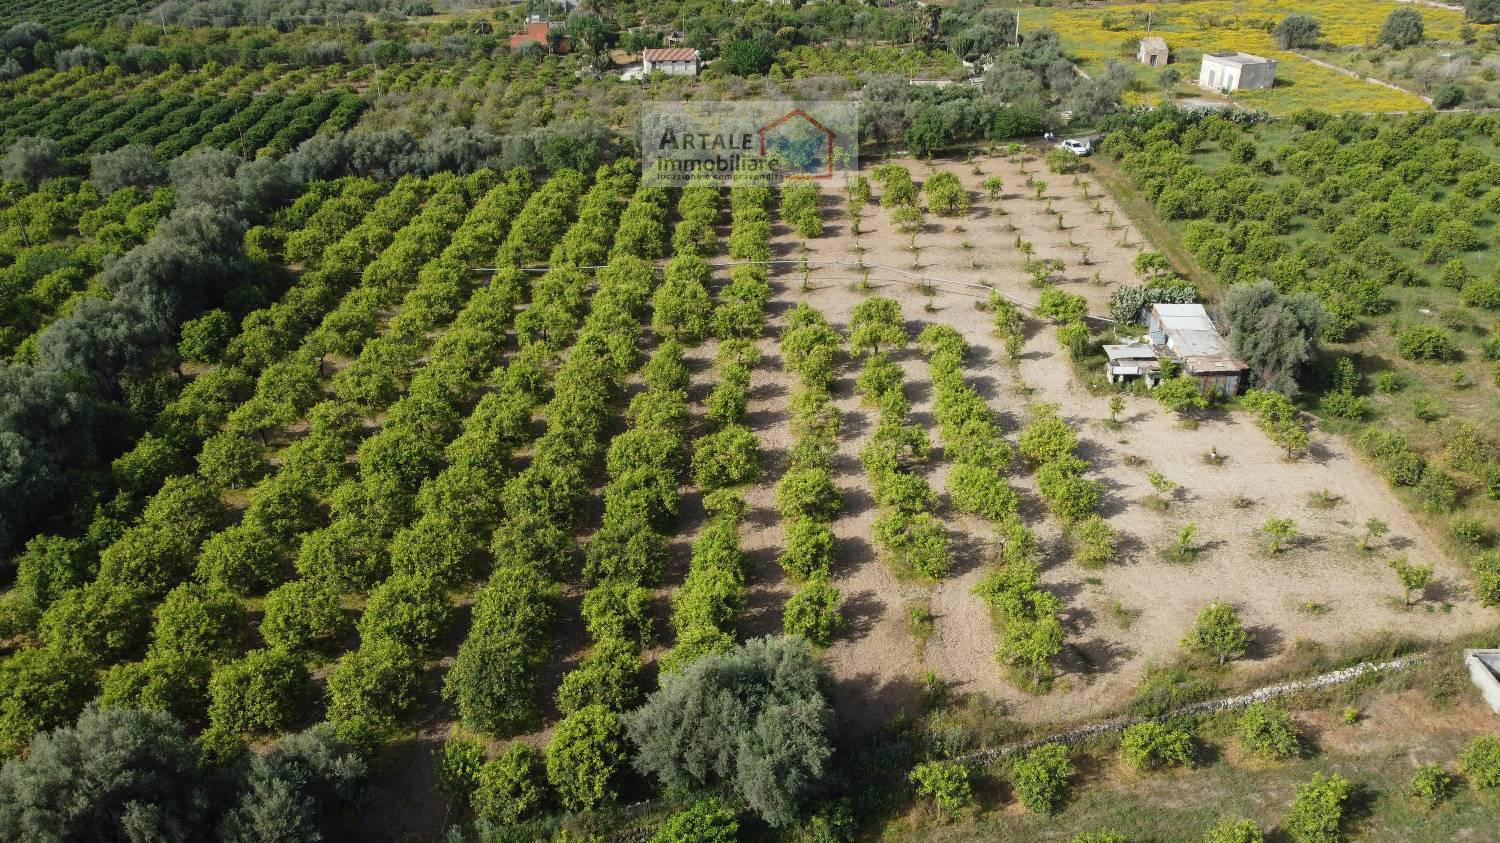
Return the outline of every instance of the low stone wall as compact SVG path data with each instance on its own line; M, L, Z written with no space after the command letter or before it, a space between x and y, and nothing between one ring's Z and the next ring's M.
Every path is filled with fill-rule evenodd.
M1191 704L1153 718L1149 717L1122 716L1088 724L1045 737L973 752L954 759L970 765L979 765L1048 743L1078 744L1098 735L1119 732L1133 725L1150 720L1162 721L1179 716L1210 713L1246 707L1254 703L1292 694L1344 684L1369 674L1400 671L1424 660L1426 656L1416 655L1378 663L1367 662L1305 679L1267 686L1240 695Z

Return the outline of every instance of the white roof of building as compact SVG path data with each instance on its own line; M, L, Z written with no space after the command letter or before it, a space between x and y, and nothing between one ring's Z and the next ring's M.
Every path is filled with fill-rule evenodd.
M1141 39L1141 46L1149 50L1167 50L1167 45L1163 37L1156 36L1146 36Z
M1234 51L1221 51L1208 53L1203 56L1205 61L1211 59L1220 63L1241 65L1275 63L1271 60L1250 54Z
M1201 304L1155 304L1151 307L1163 332L1167 334L1168 344L1175 355L1183 360L1189 370L1196 373L1241 371L1247 367L1232 354L1225 338L1216 328Z

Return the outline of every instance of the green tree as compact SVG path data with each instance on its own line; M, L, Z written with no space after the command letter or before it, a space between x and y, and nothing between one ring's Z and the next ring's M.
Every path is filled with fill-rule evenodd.
M1299 389L1297 379L1304 365L1316 356L1319 337L1329 319L1319 299L1310 293L1282 295L1269 281L1253 284L1235 284L1225 298L1225 312L1230 329L1229 340L1234 353L1249 366L1260 388L1295 396Z
M1203 395L1196 379L1184 373L1171 378L1163 379L1160 384L1152 393L1161 405L1169 411L1185 416L1207 407L1207 400Z
M1278 49L1287 50L1316 46L1322 37L1321 27L1318 21L1310 15L1298 13L1288 15L1279 22L1272 31L1272 37Z
M574 712L558 724L546 752L546 775L563 805L570 810L585 810L594 808L616 798L615 781L618 768L625 759L623 740L624 731L617 715L601 705L591 705Z
M1200 611L1191 630L1183 642L1183 646L1191 652L1214 657L1221 666L1229 659L1243 656L1248 650L1251 639L1242 622L1238 611L1233 605L1223 601L1214 601Z
M705 655L678 672L665 675L659 690L640 708L624 717L637 753L633 764L643 773L655 776L667 788L726 786L773 826L784 827L797 819L801 802L821 784L832 749L826 733L832 714L821 687L824 670L806 643L796 638L754 639L729 651ZM713 703L731 690L738 702L730 707Z
M212 730L224 735L269 735L285 730L302 715L313 691L310 674L300 658L284 650L274 649L251 650L240 660L223 665L214 671L209 684L210 704L208 712Z
M741 485L752 482L760 475L760 461L758 440L750 430L742 425L726 425L718 431L698 440L692 458L693 476L698 485L706 491Z
M1388 15L1377 36L1377 43L1397 49L1415 46L1424 40L1424 27L1422 15L1414 9L1399 8L1394 10Z
M96 687L94 667L87 650L72 649L65 651L48 648L24 648L0 661L0 753L7 757L22 754L34 734L56 728L71 722L93 695Z
M471 801L476 814L485 820L502 824L512 824L527 818L539 809L544 799L545 764L541 753L526 745L518 742L511 744L501 756L485 763L478 769Z
M185 583L173 589L155 610L155 623L152 635L151 652L156 655L175 655L218 659L234 655L239 651L239 640L246 626L245 610L239 600L226 591L211 586L194 583Z
M765 74L771 67L775 55L770 48L758 41L745 39L729 41L721 47L719 62L727 72L740 76L752 76Z
M841 618L838 611L839 591L831 583L827 575L819 574L811 578L785 602L784 629L787 635L798 635L811 642L823 646L829 644L841 625Z
M1067 746L1057 743L1047 743L1033 749L1014 764L1011 773L1011 780L1021 803L1030 811L1046 814L1051 813L1065 796L1071 780L1076 771L1071 759L1071 753Z
M1492 23L1500 21L1500 0L1465 0L1464 5L1467 18L1476 23Z
M1116 548L1117 535L1114 529L1100 516L1095 514L1074 525L1071 532L1074 559L1082 568L1095 569L1103 567L1113 560Z
M422 667L414 651L389 639L375 639L346 654L327 678L327 718L341 736L358 743L373 742L393 734L398 726L398 719L414 705L422 680Z
M1294 519L1271 517L1265 521L1260 530L1264 548L1268 553L1277 554L1281 552L1289 542L1297 536L1298 532Z
M897 350L905 348L910 339L903 322L900 306L895 300L879 297L873 297L859 303L852 313L849 326L849 347L855 354L878 353L884 350Z
M1353 792L1353 785L1338 773L1328 776L1317 772L1309 782L1299 787L1296 797L1282 821L1282 826L1296 843L1340 843L1344 838L1341 828L1347 801Z
M1403 600L1405 606L1410 607L1414 602L1413 595L1420 599L1434 578L1434 568L1430 565L1412 565L1404 554L1390 561L1390 566L1395 573L1403 589Z

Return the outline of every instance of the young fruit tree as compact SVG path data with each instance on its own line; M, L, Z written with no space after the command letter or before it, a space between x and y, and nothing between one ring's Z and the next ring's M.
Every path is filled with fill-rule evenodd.
M1216 658L1221 666L1230 659L1242 656L1247 652L1252 639L1244 626L1237 609L1225 601L1214 601L1201 610L1183 643L1184 648L1192 652Z

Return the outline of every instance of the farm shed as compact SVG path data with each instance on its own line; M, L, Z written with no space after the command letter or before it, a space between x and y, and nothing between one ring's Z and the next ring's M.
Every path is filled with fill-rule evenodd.
M642 54L644 73L648 75L655 71L659 71L667 75L698 75L700 55L696 48L673 47L675 48L649 48L644 50Z
M1464 661L1472 681L1480 690L1486 702L1496 713L1500 715L1500 649L1466 649L1464 653Z
M1165 66L1169 61L1169 50L1164 38L1157 36L1147 36L1140 40L1138 52L1138 62L1154 67Z
M1107 372L1110 383L1122 383L1145 377L1148 386L1154 387L1159 383L1161 370L1156 352L1151 345L1143 343L1128 343L1116 345L1104 345L1103 349L1108 359Z
M1231 51L1223 51L1203 54L1199 80L1200 87L1221 91L1270 88L1274 85L1276 74L1276 61L1249 54Z
M1153 304L1145 314L1150 341L1158 357L1167 356L1179 363L1184 371L1198 380L1201 390L1208 393L1216 390L1226 395L1236 395L1243 391L1248 381L1249 367L1233 355L1224 336L1218 330L1201 304Z

